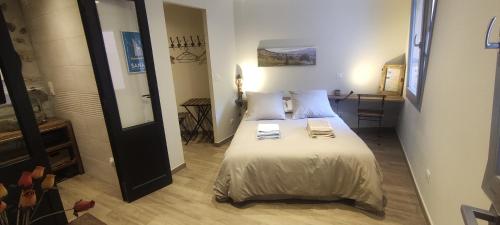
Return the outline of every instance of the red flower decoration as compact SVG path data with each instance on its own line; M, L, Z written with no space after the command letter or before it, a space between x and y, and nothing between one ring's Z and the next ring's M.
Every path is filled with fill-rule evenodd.
M0 204L0 213L2 213L6 210L7 206L7 204L5 202L1 201Z
M33 184L31 173L32 172L23 172L21 176L18 181L18 186L25 189L27 188L31 188Z
M93 200L89 201L79 200L79 201L75 203L73 208L74 212L73 214L78 217L78 213L81 212L86 211L94 207L95 206L95 202Z
M45 167L41 166L36 166L34 170L32 171L31 175L33 179L39 179L43 177L45 169Z
M19 204L20 207L23 208L28 208L33 207L35 206L37 202L37 198L35 190L31 189L26 189L21 192L21 194Z

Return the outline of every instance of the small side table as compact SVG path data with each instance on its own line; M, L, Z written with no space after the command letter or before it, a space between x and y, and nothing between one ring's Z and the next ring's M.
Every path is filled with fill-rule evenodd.
M209 98L192 98L181 104L195 121L195 125L189 136L186 141L186 146L192 139L192 138L196 136L199 129L201 129L204 133L208 133L208 134L212 140L213 136L211 133L212 126L212 122L210 118L211 106L211 102ZM195 115L190 108L194 108L196 111ZM205 127L204 124L209 124L207 125L211 127Z

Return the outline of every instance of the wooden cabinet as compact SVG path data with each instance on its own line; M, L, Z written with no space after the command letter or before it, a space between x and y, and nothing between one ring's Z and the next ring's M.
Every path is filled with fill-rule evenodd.
M78 147L73 130L71 122L67 120L56 118L49 118L47 122L43 123L39 127L44 146L47 152L52 172L55 173L58 181L71 177L75 175L84 173L84 171ZM0 146L2 150L0 160L0 165L6 165L25 160L29 157L24 144L23 137L20 131L13 131L11 132L4 132L0 133Z

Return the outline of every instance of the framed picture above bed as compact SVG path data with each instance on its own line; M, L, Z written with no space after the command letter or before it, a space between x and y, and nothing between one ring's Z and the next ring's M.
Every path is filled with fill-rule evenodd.
M402 95L405 77L405 65L384 65L382 71L379 89L380 94L393 95Z
M258 66L261 67L288 66L299 66L316 65L316 47L288 47L286 48L260 48L257 50L258 54Z

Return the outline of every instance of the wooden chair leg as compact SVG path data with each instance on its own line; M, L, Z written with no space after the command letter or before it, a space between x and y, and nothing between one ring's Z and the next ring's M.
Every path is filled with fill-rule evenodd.
M358 116L357 127L357 133L359 133L360 125L360 120Z
M378 145L381 145L380 141L381 139L381 133L382 123L382 119L381 117L378 121L378 135L377 133L378 139Z
M382 121L382 119L379 119L378 124L378 134L380 138L381 135Z

